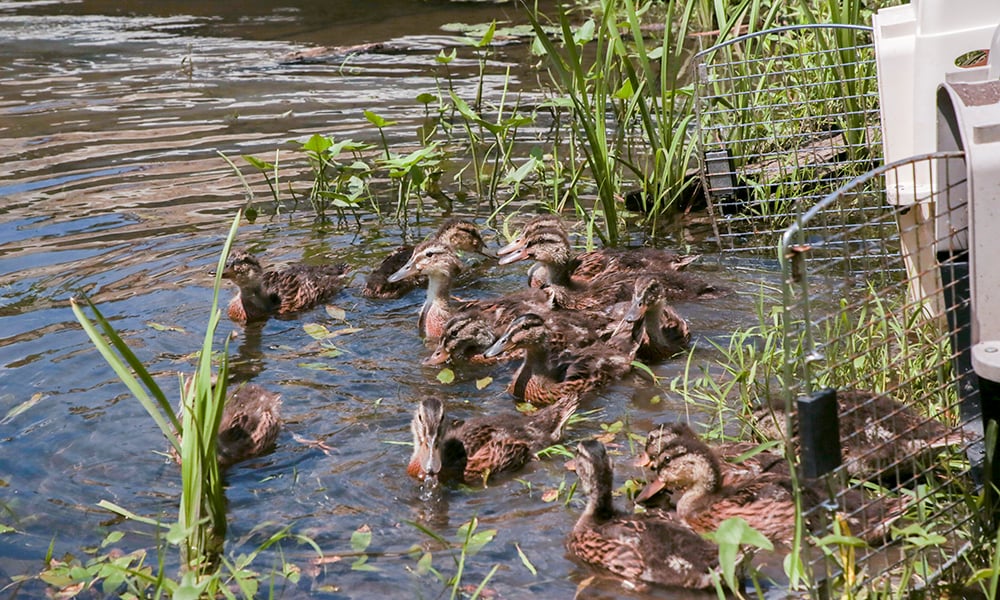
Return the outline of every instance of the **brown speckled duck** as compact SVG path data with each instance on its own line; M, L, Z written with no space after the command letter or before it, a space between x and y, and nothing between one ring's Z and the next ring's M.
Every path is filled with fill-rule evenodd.
M723 486L731 487L750 481L764 473L771 473L788 476L790 472L788 462L782 454L765 449L757 444L746 442L731 442L712 445L711 450L718 456ZM635 462L637 466L650 468L654 475L636 498L636 503L649 504L666 489L666 484L659 476L659 470L669 463L671 445L682 439L697 439L697 435L687 424L678 422L655 427L648 433L643 451Z
M322 265L291 265L282 269L265 271L258 260L246 251L238 250L231 252L221 276L230 280L238 287L238 292L228 306L228 316L238 323L263 320L274 314L287 315L311 308L337 293L344 285L348 267L344 264Z
M463 422L451 423L447 422L443 401L434 397L424 398L416 410L411 423L414 448L407 470L409 475L422 481L428 479L461 482L471 485L484 485L491 476L521 468L539 451L561 441L565 424L579 405L578 396L567 396L551 406L528 415L517 413L474 418Z
M217 460L221 469L263 454L273 448L281 426L280 408L281 404L280 394L273 393L258 385L246 383L241 385L231 392L226 400L220 422L216 445ZM180 462L180 456L171 450L175 461Z
M548 295L538 290L526 290L491 299L460 302L453 302L450 295L452 280L462 270L462 261L450 247L432 239L418 245L409 261L389 277L390 282L425 274L428 280L426 297L418 321L418 331L424 339L435 342L441 338L448 320L460 311L477 311L486 322L496 326L503 326L530 308L547 308L550 300Z
M844 466L851 475L859 478L890 477L905 479L920 474L913 469L920 469L929 457L943 448L967 442L961 431L953 431L937 421L922 416L912 408L904 405L888 395L864 390L844 389L837 392L841 446ZM779 402L758 408L753 415L755 429L763 438L781 440L786 436L786 419L783 405ZM797 427L793 422L793 446L797 439Z
M644 247L636 248L610 248L606 247L568 257L564 269L574 283L583 284L612 273L638 274L652 270L667 270L680 271L699 258L699 255L683 256L669 250ZM547 214L535 217L527 222L518 236L497 253L501 256L519 252L534 238L544 232L550 232L555 235L565 237L569 243L563 223L557 215ZM529 286L538 287L552 280L548 268L543 262L529 270Z
M668 513L653 511L640 514L626 514L615 509L612 498L613 470L604 446L600 442L591 440L580 443L576 449L576 471L587 500L586 506L566 540L567 550L578 560L588 565L611 573L638 587L646 583L693 589L705 589L713 586L711 572L718 567L718 548Z
M384 299L400 298L415 288L427 285L422 277L407 278L389 282L388 278L404 266L411 259L415 246L407 245L398 248L388 256L383 261L368 277L361 293L364 297ZM457 218L447 220L439 226L438 230L428 238L449 246L454 250L483 254L485 245L478 228L472 222Z
M532 259L543 265L539 273L545 273L543 287L547 287L557 306L569 309L601 310L620 302L631 301L634 291L636 272L609 271L605 274L586 281L575 281L571 275L572 258L568 239L564 232L544 228L526 239L522 247L505 255L499 260L499 264L504 265L523 260ZM725 290L691 273L667 269L658 270L648 269L641 274L657 278L662 285L664 300L668 302L713 298L724 294Z
M633 299L624 317L624 321L642 329L641 333L636 332L636 336L642 338L636 355L641 360L649 362L657 362L665 360L685 350L690 340L690 330L688 324L673 308L666 304L662 283L655 277L643 275L635 280Z
M538 314L528 313L515 319L494 344L482 354L487 358L516 349L524 349L524 358L507 389L515 398L522 399L534 405L547 405L568 394L584 394L623 376L630 371L638 342L631 337L632 331L623 331L606 342L595 342L582 347L568 347L562 350L554 350L549 341L550 332L546 320Z
M678 496L675 502L677 514L697 532L715 531L721 523L730 517L740 517L774 543L789 545L793 537L796 517L795 502L790 479L782 475L764 473L750 480L731 486L724 485L723 470L719 458L693 431L690 435L682 435L665 444L656 458L657 481ZM645 490L636 499L641 502L651 495Z
M666 493L682 494L676 510L701 532L711 530L714 524L731 516L743 516L754 528L763 527L762 532L776 542L789 543L794 526L794 513L791 474L788 462L783 456L750 443L731 443L709 446L686 424L677 423L656 428L648 434L644 452L637 462L652 469L654 476L635 499L635 503L656 506L670 503ZM881 544L887 540L892 525L909 507L909 496L887 496L869 497L856 487L842 490L831 500L824 481L799 478L803 510L810 511L820 506L837 511L853 533L870 544ZM709 483L715 479L714 465L718 465L721 478L715 486ZM716 511L722 512L722 516L712 515ZM774 510L770 518L764 515Z

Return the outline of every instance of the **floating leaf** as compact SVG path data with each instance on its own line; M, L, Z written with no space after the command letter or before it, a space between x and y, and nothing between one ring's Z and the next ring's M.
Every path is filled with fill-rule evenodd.
M372 534L369 526L365 524L352 533L351 540L351 547L353 552L363 552L371 544Z
M356 559L354 563L353 562L350 569L357 571L366 571L371 572L378 571L378 569L371 565L367 564L368 559L368 555L362 555Z
M6 525L0 524L0 534L11 533L16 531L15 529Z
M556 489L549 489L544 492L541 497L541 501L548 503L553 502L557 500L560 492Z
M298 367L312 370L331 371L335 371L334 367L331 366L326 363L316 362L310 362L306 363L298 363Z
M101 547L105 547L116 543L124 537L124 533L120 531L113 531L107 535L105 539L101 542Z
M432 554L429 552L425 552L418 561L417 564L416 571L419 576L428 572L429 572L432 567Z
M324 325L313 323L307 323L302 326L303 328L308 335L317 340L323 340L331 337L331 332Z
M30 399L23 402L9 411L3 420L0 420L0 424L7 424L19 415L31 408L46 397L41 393L35 393Z
M343 335L347 335L362 331L362 328L352 327L346 327L330 332L330 337L334 337Z
M478 390L482 390L493 382L493 378L487 375L486 377L476 380L475 384Z
M146 325L158 331L169 331L182 333L186 333L186 330L181 327L165 325L151 321L147 321Z
M346 317L346 313L344 309L331 305L326 305L325 308L326 313L332 318L336 320L344 321Z
M336 358L342 355L343 351L338 348L334 346L330 345L331 346L325 346L323 350L318 353L318 356L325 358Z
M453 382L455 378L455 374L452 370L448 368L444 368L438 373L437 378L438 381L444 384L449 384Z
M537 576L537 571L536 569L522 550L519 545L515 543L515 547L521 560L524 565L529 571L533 576Z

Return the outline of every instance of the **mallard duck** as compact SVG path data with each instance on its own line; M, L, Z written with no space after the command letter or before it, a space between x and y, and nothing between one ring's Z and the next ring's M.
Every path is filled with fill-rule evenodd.
M281 404L280 394L271 392L258 385L246 383L241 385L229 394L224 405L217 436L216 449L217 459L221 469L236 463L261 455L273 448L281 426L280 408ZM171 448L175 461L180 462L180 456ZM189 379L186 386L191 384Z
M773 473L786 476L790 474L788 462L783 455L763 448L759 445L746 442L730 442L711 446L711 450L718 455L721 469L722 485L728 487L739 485L751 480L764 473ZM656 427L648 433L644 449L635 462L636 466L650 468L653 472L654 476L636 497L635 502L641 504L650 504L656 497L661 496L666 484L659 476L659 470L670 462L670 446L680 439L698 437L686 423L677 422Z
M411 244L399 247L382 261L379 266L368 277L361 293L366 297L384 299L400 298L415 288L427 285L423 277L407 278L389 282L388 278L406 264L412 256L415 247ZM455 218L447 220L439 226L438 230L428 238L449 246L454 250L473 253L484 254L485 244L478 229L474 223L462 219Z
M721 523L730 517L740 517L774 543L790 545L793 537L796 517L795 502L791 480L787 476L765 472L749 480L729 486L724 485L723 468L718 457L711 448L689 429L677 430L678 435L663 445L656 457L657 479L637 496L637 501L644 501L655 493L650 491L655 487L667 489L679 496L675 502L677 515L697 532L715 531Z
M683 256L669 250L644 247L636 248L605 248L586 252L567 258L566 271L573 282L583 284L611 273L624 273L635 274L653 270L668 270L681 271L701 256L697 255ZM519 235L497 253L502 256L520 251L535 237L545 230L567 238L567 246L569 242L563 223L556 214L544 214L536 217L527 222ZM545 265L541 264L529 270L529 286L538 287L551 280L548 270Z
M568 239L563 231L544 229L527 239L518 251L505 254L498 263L504 265L523 260L532 259L543 265L545 284L541 287L548 287L550 295L557 306L570 309L600 310L620 302L628 302L633 298L636 273L612 271L584 282L574 280L571 275L572 258ZM643 274L658 279L663 287L663 299L669 302L713 298L724 294L725 290L691 273L666 269L660 270L647 269Z
M435 397L425 397L416 409L411 424L414 448L407 470L409 475L422 481L429 478L445 481L463 482L470 485L484 485L491 476L521 468L540 450L561 441L565 424L579 405L579 396L567 395L553 405L528 415L517 413L474 418L463 422L449 423L446 419L443 401Z
M642 361L658 362L671 357L684 350L690 341L690 332L688 324L673 308L666 304L662 285L656 277L641 276L635 280L633 299L623 319L624 322L632 323L634 327L640 327L642 331L633 335L642 338L636 355Z
M460 311L477 311L487 323L504 325L526 310L532 308L546 309L550 301L548 295L538 290L526 290L491 299L460 302L452 302L450 291L453 278L462 270L462 262L455 252L446 245L432 239L418 245L409 261L389 277L388 281L393 282L419 275L425 275L428 281L426 298L418 321L418 329L423 339L436 342L441 336L449 319Z
M904 405L888 395L862 390L846 389L837 391L840 436L843 465L852 476L860 478L887 478L907 479L915 476L933 454L948 446L961 445L967 441L961 431L952 430L934 419L922 416L912 408ZM753 413L754 428L764 439L786 440L786 418L783 405L776 402L761 407ZM797 443L797 425L793 424L792 446Z
M740 442L709 446L686 424L676 423L656 428L649 433L643 453L636 463L653 469L654 476L634 499L637 504L658 505L665 501L661 492L680 493L682 498L676 503L677 513L689 519L695 529L707 531L729 516L743 516L754 528L763 527L762 532L777 543L789 543L794 526L794 504L789 464L785 457L750 443ZM856 488L841 490L832 499L824 481L799 477L803 511L812 511L818 507L837 510L854 535L872 545L886 542L892 525L909 507L909 497L880 496L873 498ZM770 518L763 516L767 511L776 511ZM718 465L719 478L715 484L715 469ZM714 511L721 511L722 517L713 516Z
M550 332L545 319L537 314L529 313L516 318L502 335L482 355L488 358L513 349L524 349L524 358L507 389L515 398L522 399L535 405L547 405L567 394L584 394L609 382L622 377L630 371L638 341L632 340L630 331L604 342L597 342L581 347L569 347L555 353L549 343Z
M448 321L432 355L423 361L426 365L438 365L453 359L474 364L492 364L522 357L523 353L519 348L487 358L483 354L504 331L497 332L497 325L510 325L503 320L490 320L484 317L481 310L460 310ZM557 352L572 347L580 348L598 341L607 341L617 328L608 314L588 311L543 311L542 315L546 324L549 352Z
M234 321L241 323L267 319L271 314L286 315L308 309L336 294L344 285L348 266L342 263L327 265L291 265L279 270L264 270L258 260L246 251L238 250L231 252L221 276L232 281L238 288L238 292L228 305L228 315Z
M615 509L612 496L613 470L605 448L598 440L580 442L576 448L575 464L581 487L587 498L587 504L566 540L567 550L579 561L612 573L635 585L645 583L704 590L713 586L711 572L718 567L718 548L667 513L655 511L638 514L627 514Z

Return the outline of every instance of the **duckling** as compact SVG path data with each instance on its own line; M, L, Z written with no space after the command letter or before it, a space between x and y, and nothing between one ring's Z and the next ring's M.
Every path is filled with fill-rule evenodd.
M660 489L665 488L680 496L675 502L677 515L697 532L715 531L721 523L730 517L740 517L774 543L790 545L794 534L796 511L792 485L789 477L773 473L762 473L756 477L730 486L724 485L723 470L719 458L701 439L688 429L681 429L676 437L661 447L656 458L657 479L637 496L637 501L644 501Z
M452 249L436 240L431 239L419 244L408 262L388 278L389 283L418 275L425 275L428 280L426 297L418 321L420 336L429 341L436 341L441 338L448 320L459 311L478 311L488 323L504 325L529 308L544 308L548 306L549 296L538 290L526 290L491 299L453 303L450 296L452 280L462 270L462 262Z
M904 405L888 395L862 390L846 389L837 391L841 448L843 455L842 464L852 476L864 479L894 477L904 480L920 474L914 471L935 453L948 446L962 445L967 441L961 431L954 431L934 419L923 417L912 408ZM786 418L783 406L764 405L752 414L755 429L762 437L779 440L786 439ZM792 444L797 444L797 424L793 424Z
M547 286L557 306L569 309L599 310L620 302L631 301L634 291L635 273L612 271L585 282L574 281L571 275L572 261L568 239L563 231L544 229L527 239L519 251L506 254L499 261L500 266L532 258L543 266L539 273L544 272ZM709 283L693 274L666 269L658 270L649 269L643 273L658 279L662 285L664 300L670 302L717 297L725 293L724 289Z
M714 445L711 449L720 457L722 484L725 487L737 486L751 480L764 473L773 473L786 476L790 475L788 462L783 455L763 449L757 444L741 442L732 442ZM636 466L653 469L654 476L635 499L636 504L649 504L665 489L666 483L659 478L659 469L669 463L669 456L663 456L669 447L679 439L698 437L686 423L677 422L656 427L648 433L644 449L635 462Z
M226 400L221 417L216 444L216 451L219 467L224 468L263 454L273 448L281 426L280 408L281 404L281 395L269 391L258 385L246 383L241 385L231 392ZM171 447L171 452L176 462L180 463L180 457ZM190 378L185 386L190 385Z
M653 270L668 270L681 271L701 256L699 255L683 256L669 250L644 247L638 248L612 248L606 247L579 254L571 258L567 264L567 270L573 282L584 284L609 273L624 273L635 274ZM544 214L531 219L515 239L498 251L498 255L506 255L521 251L532 238L544 231L548 231L566 236L562 221L556 214ZM529 270L529 286L538 287L551 280L547 267L537 265Z
M649 583L682 588L705 589L713 586L711 572L718 568L718 548L667 513L652 511L640 514L627 514L615 509L612 498L613 472L605 447L599 441L591 440L577 444L575 464L581 487L587 498L587 504L566 540L567 550L579 561L610 572L634 585Z
M391 282L387 279L406 264L412 256L415 247L411 244L399 247L382 261L380 265L370 274L361 292L363 296L371 298L388 299L400 298L416 287L426 286L426 282L423 277L408 278ZM485 255L484 250L485 244L478 229L473 222L461 219L454 218L447 220L439 226L438 230L428 238L436 240L458 251L477 253Z
M348 266L342 263L316 266L296 264L274 271L265 271L258 260L246 251L239 250L231 252L221 276L232 281L238 286L238 292L228 305L228 315L235 322L242 323L267 319L272 314L286 315L308 309L332 296L343 287Z
M409 475L422 481L431 477L443 481L457 481L472 485L484 485L491 476L521 468L539 451L561 441L565 424L579 405L579 396L567 395L551 406L527 415L521 413L486 416L449 424L446 419L443 401L435 397L425 397L416 409L411 424L414 448L407 470Z
M633 299L622 321L642 328L641 339L636 358L649 362L659 362L671 357L684 350L690 341L690 330L686 321L671 307L665 303L663 286L657 278L649 276L641 276L635 280Z
M653 469L654 477L635 498L636 504L655 505L663 502L661 491L694 494L697 486L691 482L691 476L700 477L704 484L713 476L704 475L713 469L708 462L717 463L721 477L718 486L708 488L693 505L703 512L735 510L734 500L743 503L738 508L750 512L776 510L787 523L772 521L767 525L773 541L787 543L794 527L794 509L787 504L793 499L791 475L788 461L780 454L763 449L751 443L730 443L709 447L687 424L676 423L656 428L648 434L644 452L636 463ZM820 506L838 511L854 535L873 545L887 541L893 523L906 512L910 504L909 496L880 496L872 498L856 487L841 490L832 499L824 481L799 477L803 511L810 512ZM699 455L704 459L698 467L696 460L684 455L691 453ZM691 507L683 508L677 503L678 514L690 514ZM754 520L744 517L755 528L761 517L755 516ZM701 527L710 528L715 521L709 520ZM726 514L717 520L743 515ZM688 461L687 466L677 464ZM696 522L691 525L698 529Z
M524 358L507 389L515 398L522 399L535 405L547 405L567 394L584 394L609 382L622 377L630 371L638 343L630 337L620 335L605 342L596 342L579 348L569 347L555 354L549 344L549 331L544 318L535 313L527 313L514 320L500 338L482 354L488 358L503 352L519 348L524 350Z

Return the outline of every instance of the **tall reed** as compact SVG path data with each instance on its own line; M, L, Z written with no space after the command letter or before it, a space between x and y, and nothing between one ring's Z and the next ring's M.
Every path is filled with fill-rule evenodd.
M181 459L182 491L176 530L171 535L181 537L181 559L183 567L197 578L210 575L217 570L226 529L225 503L224 492L216 454L217 433L226 397L228 341L221 356L217 374L213 378L212 365L214 336L222 314L217 305L222 273L240 222L241 212L236 213L217 265L211 310L196 370L189 385L181 385L181 416L179 420L165 394L142 363L89 298L82 296L71 301L73 312L91 341L119 378L140 402L156 423ZM82 305L86 305L93 314L93 321L85 313Z

